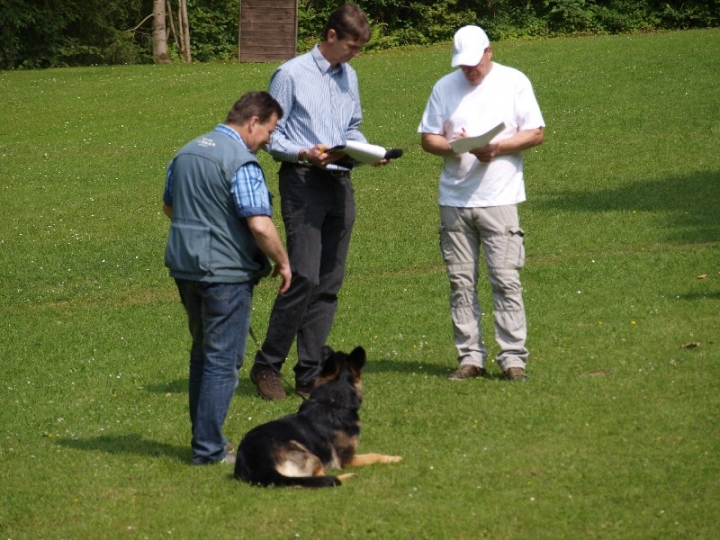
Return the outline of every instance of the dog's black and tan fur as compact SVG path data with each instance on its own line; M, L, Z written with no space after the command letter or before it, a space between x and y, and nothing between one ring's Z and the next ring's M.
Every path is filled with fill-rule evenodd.
M354 475L346 474L337 476L325 475L325 469L341 469L347 466L359 466L377 463L392 463L400 461L402 457L377 454L356 454L360 429L359 409L363 398L362 371L366 361L365 350L358 346L349 355L326 347L323 351L324 359L322 370L309 397L301 406L298 412L256 427L247 433L240 443L236 458L235 477L255 485L270 486L330 487L340 485L341 481Z

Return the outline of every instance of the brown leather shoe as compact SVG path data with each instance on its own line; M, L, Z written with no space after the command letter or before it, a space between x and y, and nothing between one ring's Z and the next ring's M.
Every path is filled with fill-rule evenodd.
M255 364L250 372L250 379L256 386L258 394L265 399L271 400L286 399L287 395L283 387L280 374L274 369Z
M528 378L526 374L524 369L519 367L512 367L504 371L504 375L507 380L512 381L526 381Z
M474 365L464 364L466 365L461 365L453 372L447 376L448 380L463 380L468 378L485 376L486 370L483 368L478 367Z

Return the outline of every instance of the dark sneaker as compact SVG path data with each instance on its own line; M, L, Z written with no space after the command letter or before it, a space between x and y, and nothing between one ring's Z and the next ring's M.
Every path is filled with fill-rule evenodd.
M193 465L201 466L201 465L224 464L235 464L236 460L235 454L227 449L229 443L225 447L227 453L222 459L214 461L204 460L193 461Z
M306 385L297 383L295 387L295 393L304 399L308 398L314 386L310 384Z
M504 375L507 380L514 381L526 381L528 378L526 374L524 369L519 367L512 367L504 371Z
M478 367L474 365L465 364L460 366L452 373L447 376L448 380L462 380L474 377L481 377L486 375L486 369Z
M282 385L282 380L280 374L275 370L255 364L250 372L250 379L256 386L258 394L265 399L272 400L285 399L287 395Z

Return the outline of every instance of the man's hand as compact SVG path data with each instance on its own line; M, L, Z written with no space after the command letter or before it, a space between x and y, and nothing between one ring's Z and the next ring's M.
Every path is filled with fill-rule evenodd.
M511 137L495 143L490 143L484 147L471 150L470 153L483 163L487 163L498 156L518 153L543 143L544 133L544 128L537 128L535 129L520 131Z
M306 157L309 162L319 167L324 168L329 164L333 163L341 159L345 156L345 153L341 151L331 152L333 153L326 153L329 147L325 145L319 144L306 151Z
M280 276L282 280L279 290L279 294L284 294L290 288L291 280L291 270L289 260L281 241L280 237L274 224L269 216L261 215L256 216L251 216L247 218L249 228L259 247L275 264L272 275L273 277Z
M291 282L291 270L289 264L275 264L272 273L272 277L281 276L281 284L278 293L283 295L290 288Z
M499 143L490 143L484 147L470 150L469 154L470 153L475 156L478 160L484 163L488 163L500 153Z

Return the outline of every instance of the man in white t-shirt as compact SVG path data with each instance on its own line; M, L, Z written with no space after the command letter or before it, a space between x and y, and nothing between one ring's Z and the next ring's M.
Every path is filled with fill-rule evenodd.
M452 65L459 69L441 78L434 87L418 127L424 151L443 157L444 162L439 189L441 251L451 286L450 303L458 361L458 368L447 377L451 380L461 380L484 375L487 350L483 342L480 321L482 313L477 296L477 287L480 251L482 247L493 293L495 334L500 350L496 361L508 380L525 380L528 351L525 345L527 330L519 272L524 264L523 230L519 226L517 205L525 200L523 173L523 150L539 145L543 141L544 121L530 82L521 71L492 62L493 53L487 34L478 26L464 26L454 35ZM503 122L505 127L486 145L457 155L450 144L451 140L482 135Z

